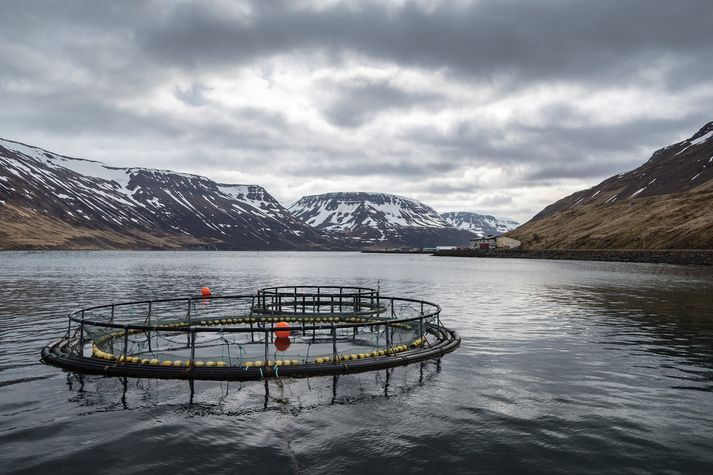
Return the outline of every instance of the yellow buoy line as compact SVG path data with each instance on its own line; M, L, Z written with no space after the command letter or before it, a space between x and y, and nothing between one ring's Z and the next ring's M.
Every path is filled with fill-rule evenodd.
M380 350L374 350L368 353L356 353L337 355L333 357L318 357L311 361L300 362L294 359L245 361L236 366L246 368L268 366L284 366L315 363L314 364L334 363L395 355L399 353L407 351L410 347L415 349L423 345L426 340L424 336L407 344L398 345L391 348ZM134 356L115 355L101 350L93 342L92 347L92 357L103 360L154 366L177 367L224 367L228 366L224 361L174 360L161 360L157 358L141 358Z
M226 380L254 380L281 375L296 377L368 371L437 358L458 348L460 340L455 332L442 326L439 305L422 300L379 296L379 290L371 289L368 294L347 292L351 287L294 287L276 288L274 295L263 291L242 295L214 296L207 288L201 289L201 296L115 303L85 308L69 315L65 338L48 345L42 351L42 361L73 371L118 376Z
M282 321L300 323L339 323L337 322L383 325L385 320L368 319L356 317L342 318L338 317L310 317L296 318L288 317L284 318L270 317L247 317L234 319L218 319L194 321L168 322L156 325L151 330L137 329L127 329L128 334L137 334L149 331L164 331L177 330L198 324L202 326L217 326L239 324L266 323L276 323ZM96 345L101 345L110 340L124 336L125 330L111 332L94 339L92 355L101 359L115 360L137 363L133 360L139 357L127 357L124 361L124 355L117 356L100 350ZM409 331L413 328L410 324L402 322L389 323L390 327ZM351 354L343 355L346 362L350 359L360 359L357 353L356 358ZM166 360L160 363L165 366L170 366ZM298 326L290 330L301 330ZM99 356L95 356L95 350L99 351ZM315 364L320 362L315 360Z

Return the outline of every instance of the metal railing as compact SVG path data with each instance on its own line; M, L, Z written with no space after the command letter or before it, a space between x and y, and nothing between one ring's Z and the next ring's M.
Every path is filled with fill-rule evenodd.
M84 357L86 345L92 343L93 347L104 342L111 342L113 358L115 344L119 339L120 351L116 360L129 363L129 337L138 333L147 335L149 353L153 353L152 336L162 333L185 336L185 345L181 347L191 352L185 366L197 365L197 337L204 333L237 334L249 334L249 344L264 344L264 356L260 365L271 366L269 346L275 339L275 332L287 330L274 326L277 321L288 321L289 331L304 336L310 334L314 342L319 334L321 342L331 338L332 352L325 358L317 358L314 362L336 362L356 355L340 355L338 343L345 340L351 330L354 340L360 332L376 336L378 344L382 334L386 342L382 349L374 350L367 358L393 355L407 350L410 343L429 344L425 334L431 328L440 329L440 306L434 303L415 299L381 296L379 290L359 287L315 286L291 286L260 289L256 294L242 295L157 299L92 306L69 314L67 336L68 346L73 356ZM394 339L396 332L414 336L405 344ZM300 361L288 360L290 364L305 364L313 362L305 359Z

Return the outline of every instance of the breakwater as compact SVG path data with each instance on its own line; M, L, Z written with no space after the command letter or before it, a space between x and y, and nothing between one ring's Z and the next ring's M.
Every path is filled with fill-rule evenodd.
M702 265L713 266L713 250L516 250L504 249L478 250L465 249L461 250L451 250L435 251L434 256L461 257L492 258L550 259L559 260L573 260L650 263L662 263L684 265Z

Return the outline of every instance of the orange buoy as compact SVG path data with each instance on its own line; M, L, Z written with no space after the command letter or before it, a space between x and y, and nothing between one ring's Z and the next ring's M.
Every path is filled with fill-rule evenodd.
M276 338L274 342L275 348L279 351L283 352L287 350L290 346L291 342L289 338Z
M289 330L290 326L287 322L281 321L282 322L278 322L275 326L277 328L284 328L287 330L276 331L275 334L278 339L287 338L289 338L291 331Z
M201 293L202 297L209 297L212 295L211 291L208 287L204 287L201 289Z

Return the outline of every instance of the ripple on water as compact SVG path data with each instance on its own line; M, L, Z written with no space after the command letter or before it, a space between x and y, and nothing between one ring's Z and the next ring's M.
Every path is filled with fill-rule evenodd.
M579 473L626 472L706 473L713 463L713 277L706 268L649 265L521 260L440 259L427 256L390 256L347 253L4 253L0 315L0 471L77 472L77 463L103 473L243 471L330 473L422 471L440 473L506 472ZM380 285L384 294L420 297L443 305L443 321L457 329L464 341L460 349L440 362L344 377L228 384L196 382L193 394L186 382L104 378L64 373L38 363L40 347L66 330L64 315L82 305L164 295L186 295L205 285L225 294L283 283Z

